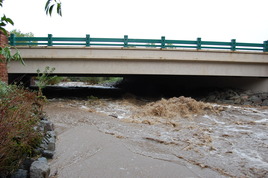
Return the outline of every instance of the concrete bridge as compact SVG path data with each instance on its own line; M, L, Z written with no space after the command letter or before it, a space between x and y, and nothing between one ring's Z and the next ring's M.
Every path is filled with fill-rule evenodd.
M10 75L16 75L27 74L34 75L38 69L42 70L47 66L56 68L54 74L67 75L114 75L127 76L131 75L140 76L144 75L179 76L201 76L205 81L213 79L212 82L222 79L222 83L227 82L227 86L235 87L238 86L246 88L268 92L268 53L266 52L268 49L267 40L262 44L237 43L233 39L231 43L219 42L202 42L200 38L195 41L167 40L163 37L159 40L152 40L130 39L126 36L122 39L112 39L90 38L87 34L87 38L77 38L73 39L67 38L54 38L54 44L53 39L50 35L46 39L40 38L17 38L17 41L22 40L34 41L35 40L47 40L46 46L33 46L17 47L21 54L26 64L25 66L15 62L10 63L8 70ZM71 46L61 46L69 43L55 43L56 40L61 41L68 40L85 41L85 47L80 43L72 43ZM113 44L106 43L106 47L91 47L94 46L104 46L100 43L91 43L95 40L97 42L113 42ZM15 37L11 35L10 44L16 45ZM237 46L250 46L254 48L240 48ZM222 47L216 45L230 45L230 48ZM189 45L187 46L177 46L182 43ZM138 42L146 43L141 45L137 45ZM261 50L265 52L257 52L254 50ZM40 44L31 42L26 44ZM135 41L135 45L130 43ZM150 46L147 42L152 43ZM184 47L183 49L176 47ZM241 49L246 51L238 51ZM153 43L160 43L158 45ZM198 83L199 79L195 81ZM144 48L149 46L150 48ZM225 49L231 49L230 51Z
M70 75L72 74L77 75L93 74L97 75L101 74L112 75L166 75L193 76L207 76L206 80L213 76L224 77L226 82L227 77L240 77L240 82L233 81L241 86L241 80L248 84L249 81L245 78L251 78L250 81L260 81L260 85L256 88L264 91L268 91L268 53L252 52L209 51L205 50L198 51L196 50L160 49L152 49L146 48L142 49L134 48L111 48L65 47L18 47L19 50L26 64L24 67L20 63L12 62L9 66L9 74L36 74L37 69L43 70L46 66L55 67L55 74Z
M9 73L14 74L18 73L23 74L35 74L37 69L41 70L48 66L56 68L55 74L105 74L128 75L187 75L210 76L232 76L255 77L268 77L268 53L250 52L209 51L205 50L198 51L194 50L159 49L152 49L146 48L142 49L134 48L111 48L65 47L18 47L19 50L26 64L24 67L20 63L14 62L9 65Z

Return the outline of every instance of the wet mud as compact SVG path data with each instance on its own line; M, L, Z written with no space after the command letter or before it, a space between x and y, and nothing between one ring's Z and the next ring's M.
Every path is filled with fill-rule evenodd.
M97 129L103 133L111 135L116 138L124 140L125 146L134 153L156 159L163 160L175 163L179 165L197 166L202 169L216 172L209 175L228 177L268 177L268 107L244 107L238 106L213 104L198 102L193 99L184 97L165 99L157 101L140 100L133 97L128 97L124 99L98 99L96 98L84 100L60 99L50 99L45 109L48 115L55 124L57 132L61 134L70 128L85 125L94 125ZM205 172L203 175L198 175L195 177L208 177Z

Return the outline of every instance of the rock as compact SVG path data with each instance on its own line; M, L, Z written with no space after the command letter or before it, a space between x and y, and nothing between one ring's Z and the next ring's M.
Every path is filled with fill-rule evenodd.
M54 151L55 151L55 143L56 141L54 137L50 137L49 139L48 137L48 145L47 150Z
M255 95L252 96L248 99L254 103L254 104L258 104L258 105L262 103L262 102L261 98Z
M48 141L47 141L43 139L42 143L40 144L40 148L45 150L48 149Z
M31 158L26 158L22 163L20 167L20 169L28 170L29 172L31 164L35 161Z
M46 157L48 159L52 159L55 153L54 151L46 150L44 150L42 154L42 156Z
M241 102L241 98L237 98L234 100L234 104L240 104Z
M23 169L19 169L11 175L11 178L27 178L28 171Z
M251 101L247 101L242 104L244 105L248 105L246 106L251 105L252 105L252 102Z
M50 173L50 167L48 166L47 159L43 157L40 158L36 161L33 162L30 168L30 177L33 178L48 178Z
M247 90L242 93L245 93L247 95L249 95L253 93L251 90Z
M40 121L41 127L43 127L45 131L53 131L54 130L54 126L52 122L47 120L42 120Z
M56 139L56 135L55 131L47 131L47 135Z
M268 106L268 99L267 99L263 101L261 105L262 106Z
M212 102L216 100L216 96L214 95L210 95L207 100L210 102Z
M234 101L232 100L223 100L222 103L227 104L234 104Z
M268 93L262 93L258 96L262 97L260 98L264 100L268 99Z
M39 155L43 152L44 148L37 147L39 148L34 149L34 154Z
M247 101L249 97L249 96L245 94L241 94L241 96L240 97L242 101Z
M47 159L45 157L42 157L38 158L38 161L42 162L46 162L47 164Z

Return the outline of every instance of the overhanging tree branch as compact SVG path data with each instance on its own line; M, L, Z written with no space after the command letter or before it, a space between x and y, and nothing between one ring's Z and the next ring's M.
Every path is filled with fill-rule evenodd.
M54 7L56 7L57 13L58 15L62 16L61 2L58 0L47 0L45 7L46 14L51 16L53 11Z

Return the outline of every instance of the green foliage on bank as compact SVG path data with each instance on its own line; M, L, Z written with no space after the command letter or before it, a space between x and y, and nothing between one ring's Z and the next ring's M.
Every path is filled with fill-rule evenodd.
M26 157L30 157L35 155L35 150L41 143L43 136L39 131L35 129L39 122L42 111L41 112L42 101L38 98L36 93L31 92L20 87L11 85L7 85L3 82L0 81L0 172L7 175L18 168L20 164Z

